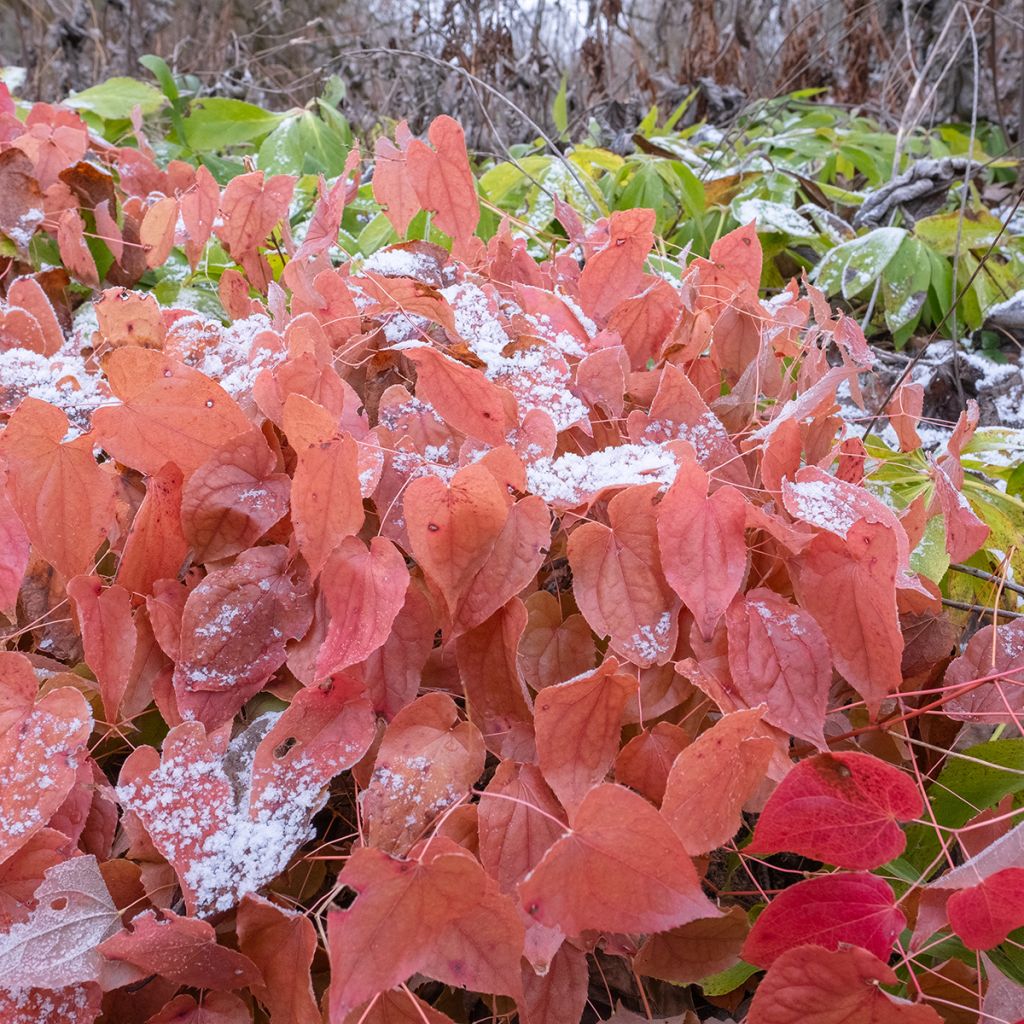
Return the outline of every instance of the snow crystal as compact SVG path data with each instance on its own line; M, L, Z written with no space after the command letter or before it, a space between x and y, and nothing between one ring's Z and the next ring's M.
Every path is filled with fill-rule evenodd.
M845 538L850 528L861 518L850 509L845 506L833 487L825 480L805 480L787 483L786 488L787 507L792 500L796 514L806 522L837 534Z
M588 407L570 391L571 375L558 350L541 345L517 350L508 355L502 354L512 340L497 316L492 312L486 294L477 286L469 281L445 289L441 292L453 307L457 331L470 348L486 364L485 377L506 388L515 396L522 414L534 408L543 410L550 415L558 432L586 419Z
M527 481L529 489L549 502L569 506L580 504L604 488L656 482L667 486L674 480L678 467L675 457L669 450L654 444L626 444L605 449L583 456L567 453L555 458L540 458L527 468Z
M69 419L69 431L64 440L71 440L88 430L92 413L99 407L115 403L105 384L99 377L89 373L83 360L76 356L60 355L48 358L28 349L15 348L0 352L0 400L7 409L12 410L27 396L45 401L61 409Z
M266 314L257 313L235 321L230 326L221 329L221 336L217 344L207 349L197 367L204 374L219 383L222 388L236 398L251 391L262 369L275 367L287 358L287 352L284 348L272 350L262 346L253 351L253 341L260 332L272 329L270 321Z
M253 893L284 871L299 845L311 838L310 819L323 803L323 790L307 782L311 762L306 758L275 760L264 770L273 774L254 802L251 798L253 763L259 743L281 716L275 713L262 716L232 741L223 759L167 756L147 780L118 787L117 795L124 807L138 814L160 852L175 865L184 884L193 891L198 915L205 916L229 910L247 893ZM227 803L221 797L225 785L235 794Z
M413 278L429 285L437 279L437 262L426 254L400 249L380 250L366 258L363 264L363 271L381 274L385 276Z
M668 641L672 620L671 612L664 612L656 623L652 625L643 625L630 639L630 644L641 659L655 664L668 650Z

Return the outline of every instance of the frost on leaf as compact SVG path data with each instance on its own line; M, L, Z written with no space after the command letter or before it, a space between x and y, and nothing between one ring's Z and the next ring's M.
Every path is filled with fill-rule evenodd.
M73 688L66 687L49 692L33 706L29 703L0 736L0 777L4 781L0 793L0 862L7 859L29 840L34 833L45 826L71 790L92 728L91 712L82 694Z
M485 752L483 740L475 724L459 720L458 710L449 696L439 693L425 695L398 713L388 727L380 746L369 786L361 796L361 807L371 843L381 849L401 854L407 851L435 818L464 797L483 771Z
M188 596L181 622L181 648L173 679L181 714L197 718L212 730L230 719L270 678L286 659L285 642L303 635L308 627L311 615L307 584L292 573L287 549L281 545L254 548L238 556L231 565L211 571Z
M96 947L121 928L121 917L109 894L94 857L81 856L51 866L35 893L36 906L27 919L14 924L0 936L0 1019L6 1024L92 1024L99 1012L101 995L99 982L104 959Z
M0 988L11 997L31 989L59 989L99 980L103 960L96 947L121 928L120 915L100 874L95 856L80 856L50 867L35 894L36 906L27 920L16 923L0 936Z
M215 753L201 724L190 722L173 728L164 741L162 757L151 747L138 748L123 766L117 795L125 809L137 815L157 849L174 866L190 912L205 916L233 908L245 894L255 892L285 870L293 854L310 837L309 820L323 804L324 790L332 778L358 761L374 736L372 714L368 703L339 680L325 688L311 688L300 692L284 713L262 715L232 741L224 755Z

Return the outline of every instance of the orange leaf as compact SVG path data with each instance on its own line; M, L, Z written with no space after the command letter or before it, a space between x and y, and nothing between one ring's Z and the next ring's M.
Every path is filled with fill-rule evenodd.
M112 352L104 365L112 392L121 400L121 404L98 409L93 416L93 433L97 442L119 461L153 477L170 461L178 466L185 478L214 455L227 440L250 429L250 423L235 401L218 385L203 374L157 352L126 346Z
M68 432L68 419L60 409L34 398L25 398L14 413L0 438L0 455L7 463L8 497L32 543L42 556L66 578L91 570L98 550L114 523L114 484L112 478L95 461L91 436L80 436L66 442L62 440Z
M560 928L566 935L575 936L589 930L613 932L656 932L674 928L698 918L717 916L717 910L704 896L695 870L675 834L655 809L641 797L621 787L607 783L590 791L572 820L572 831L553 845L533 872L519 884L519 898L528 914L543 925Z
M535 711L536 738L540 767L546 781L569 812L575 811L592 787L603 781L618 752L624 708L637 688L636 678L618 672L619 664L611 658L598 669L582 678L547 687L538 694Z

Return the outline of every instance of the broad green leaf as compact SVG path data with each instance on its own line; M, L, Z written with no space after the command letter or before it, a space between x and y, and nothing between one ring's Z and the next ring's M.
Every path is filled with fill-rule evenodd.
M950 758L937 779L928 788L928 797L936 822L947 828L960 828L980 811L997 803L1004 797L1024 791L1024 739L1006 739L978 744ZM913 825L907 830L908 846L902 858L920 871L927 868L940 852L940 845L934 827L927 825Z
M753 220L759 232L768 232L781 234L793 238L812 238L818 235L816 228L791 206L766 199L751 198L733 202L732 206L733 214L739 224L745 224Z
M855 297L865 291L877 281L899 249L906 234L905 229L894 227L881 227L832 249L819 264L815 274L815 281L831 295L840 292L847 299Z
M334 177L342 173L348 149L343 140L335 130L310 111L304 111L299 115L286 117L261 143L258 158L259 167L271 173L318 174Z
M190 106L190 113L185 122L186 135L189 146L197 152L219 151L226 147L254 141L270 133L287 115L272 113L252 104L236 99L214 97L194 100Z
M933 516L928 522L922 538L910 556L910 565L912 570L925 576L937 584L941 582L949 567L950 559L946 549L946 535L945 522L942 516Z
M911 325L919 319L924 306L931 277L931 267L924 245L917 239L909 236L904 238L896 254L886 267L882 277L882 294L886 324L893 333Z
M984 250L993 244L1002 226L1000 220L987 211L968 208L965 212L960 230L961 218L959 210L938 214L919 220L914 227L915 236L945 256L951 256L957 251L958 235L960 251L971 250Z
M144 115L156 112L165 102L165 96L160 90L149 84L130 77L115 77L80 92L74 93L63 102L74 109L91 113L105 120L127 120L137 105Z
M558 91L553 102L551 112L553 121L560 134L563 135L567 132L568 126L567 93L567 76L563 74Z

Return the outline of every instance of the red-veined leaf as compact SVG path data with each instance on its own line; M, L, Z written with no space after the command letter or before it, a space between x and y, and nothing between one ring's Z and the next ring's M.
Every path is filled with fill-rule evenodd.
M695 869L678 839L658 812L643 798L620 786L605 784L590 790L573 816L571 831L550 848L538 866L518 885L519 897L526 912L542 925L559 928L567 935L578 935L587 930L630 933L663 931L702 917L717 916L717 910L702 893Z
M920 817L924 806L916 784L902 772L883 761L863 753L835 752L804 759L792 770L773 793L759 819L748 852L766 854L784 850L849 869L873 869L900 855L907 840L898 823Z

